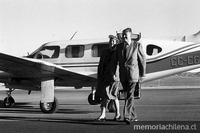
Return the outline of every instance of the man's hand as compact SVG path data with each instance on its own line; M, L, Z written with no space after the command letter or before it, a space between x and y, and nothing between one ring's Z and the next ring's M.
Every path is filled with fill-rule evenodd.
M145 78L144 76L142 77L140 77L140 81L142 82Z

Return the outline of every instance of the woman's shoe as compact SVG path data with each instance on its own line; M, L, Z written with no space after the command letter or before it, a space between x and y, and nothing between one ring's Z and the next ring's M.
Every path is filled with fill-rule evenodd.
M106 117L102 118L98 117L100 118L95 119L95 121L105 121L106 119Z
M121 117L121 116L117 117L116 117L112 120L116 121L120 121Z

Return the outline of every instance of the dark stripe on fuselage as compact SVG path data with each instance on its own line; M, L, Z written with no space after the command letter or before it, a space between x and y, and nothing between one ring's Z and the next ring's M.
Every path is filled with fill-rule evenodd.
M70 63L54 63L57 65L80 65L87 64L85 65L92 64L97 64L97 66L99 62L74 62Z
M193 43L195 44L191 44L180 48L169 52L161 55L157 57L149 59L148 61L150 62L155 60L165 58L169 56L172 56L177 54L182 53L189 50L199 47L200 47L199 43Z
M167 70L172 69L184 67L194 65L200 64L200 52L198 51L194 51L196 52L192 52L184 54L171 56L155 61L149 62L147 64L147 71L145 72L149 73L153 73L154 72Z
M192 52L184 54L170 56L162 59L152 61L148 61L147 59L147 64L146 73L151 73L161 71L173 69L189 66L194 65L200 64L200 52L198 51L194 51L196 52ZM78 68L89 67L98 67L98 62L77 62L75 63L57 63L55 64L60 65L65 68L70 68L74 67Z
M80 67L78 68L87 67L98 67L98 62L76 62L74 63L56 63L56 65L59 65L65 68L72 68L75 67L73 68L77 67L76 68Z
M99 65L86 65L82 66L76 65L72 66L72 65L69 66L65 65L67 66L63 66L61 67L68 68L76 68L74 67L78 68L78 67L80 68L85 67L83 68L88 67L97 67Z

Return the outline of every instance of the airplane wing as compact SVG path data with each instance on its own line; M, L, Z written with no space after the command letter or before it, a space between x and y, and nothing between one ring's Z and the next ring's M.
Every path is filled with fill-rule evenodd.
M10 74L14 77L17 78L43 78L52 77L57 78L63 80L76 81L80 81L81 83L88 82L94 82L97 80L94 78L90 77L86 75L79 74L75 72L73 72L67 69L57 65L51 63L36 59L28 58L17 57L1 53L0 54L0 70L1 70Z

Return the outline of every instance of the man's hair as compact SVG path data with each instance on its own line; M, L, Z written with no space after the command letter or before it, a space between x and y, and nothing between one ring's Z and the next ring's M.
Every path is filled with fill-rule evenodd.
M128 32L132 33L132 29L131 28L127 28L123 30L122 33L123 35Z

